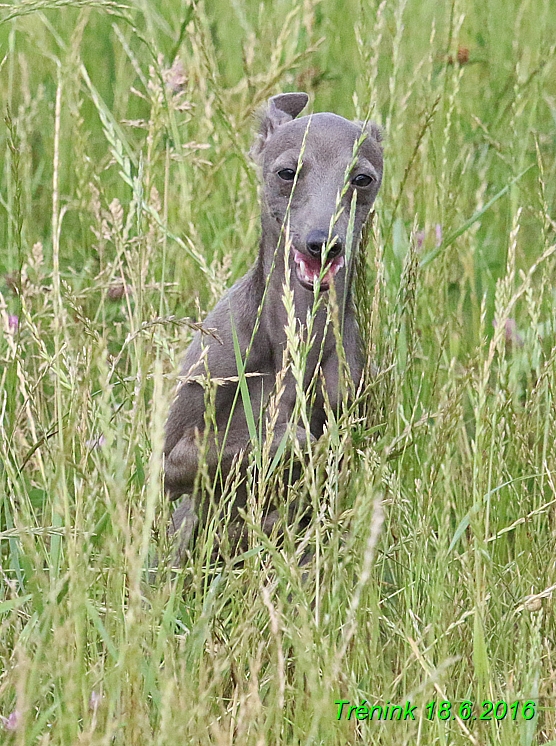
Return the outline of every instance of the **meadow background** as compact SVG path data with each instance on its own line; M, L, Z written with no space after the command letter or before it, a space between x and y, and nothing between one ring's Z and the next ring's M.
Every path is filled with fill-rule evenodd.
M0 744L391 744L434 745L556 743L556 565L555 274L556 136L556 14L551 0L303 0L209 2L201 0L29 0L0 7ZM253 486L250 553L210 561L211 524L205 527L184 571L169 571L165 528L169 513L161 482L163 426L191 328L254 260L258 238L257 174L247 155L254 131L253 114L270 95L287 90L308 91L314 111L331 110L350 118L370 115L384 127L385 177L358 275L357 302L368 355L380 373L368 378L361 408L332 423L298 489L315 507L305 540L315 555L305 581L298 566L299 544L288 530L281 546L264 540L256 526L265 484ZM477 720L423 718L430 701L474 702L477 716L483 700L536 703L533 718ZM336 701L417 704L416 722L338 721Z

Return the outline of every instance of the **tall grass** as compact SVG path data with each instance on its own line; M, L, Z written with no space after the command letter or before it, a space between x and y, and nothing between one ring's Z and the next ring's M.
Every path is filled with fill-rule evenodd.
M551 0L422 2L417 0L272 2L36 0L0 7L1 176L0 181L0 743L13 744L437 744L556 744L555 686L556 494L555 356L556 18ZM161 484L163 428L181 358L196 323L255 258L258 238L257 175L247 156L255 111L270 95L283 90L307 90L319 109L364 119L369 113L385 127L385 178L357 275L357 304L370 362L360 413L331 418L326 436L315 446L297 493L314 507L303 543L288 526L281 544L266 538L258 528L265 495L272 491L276 470L253 482L247 511L251 548L239 563L232 555L210 560L217 522L208 520L183 570L169 570L166 530L170 509ZM378 722L337 717L339 701L417 705L416 720ZM482 700L535 701L535 717L484 721L458 717L464 699L480 714ZM427 720L425 705L449 699L455 718ZM308 568L298 567L304 541L313 554Z

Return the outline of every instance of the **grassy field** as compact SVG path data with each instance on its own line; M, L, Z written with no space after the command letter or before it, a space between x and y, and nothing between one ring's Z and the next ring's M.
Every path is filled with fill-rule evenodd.
M19 745L331 744L510 745L556 744L556 391L556 16L552 0L303 0L230 0L28 0L0 6L0 743ZM357 301L369 359L378 369L361 398L362 417L351 413L331 423L296 490L315 506L306 540L314 556L305 582L298 566L299 542L288 528L282 545L264 539L256 524L273 479L253 480L249 515L251 550L241 559L208 560L215 525L206 524L184 570L171 572L165 529L170 509L161 486L164 423L191 328L255 259L258 239L257 174L247 155L254 131L253 114L270 95L285 90L307 90L314 111L331 110L350 118L370 115L385 128L385 177L358 276ZM416 706L415 719L368 721L364 703Z

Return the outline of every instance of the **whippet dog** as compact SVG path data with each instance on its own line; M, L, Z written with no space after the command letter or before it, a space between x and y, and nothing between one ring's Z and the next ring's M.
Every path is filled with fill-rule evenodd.
M303 336L309 314L313 312L310 347L303 377L303 388L315 387L308 416L310 431L292 419L296 398L296 381L291 369L282 374L278 410L269 453L272 458L286 439L297 439L302 449L322 435L326 420L325 394L333 410L341 405L340 366L335 335L327 317L326 299L333 283L337 305L343 309L341 341L351 378L356 387L361 379L363 364L362 346L353 305L351 284L354 256L382 180L383 164L380 129L372 123L353 122L329 112L297 118L309 100L306 93L287 93L272 97L261 119L259 131L250 154L262 171L260 248L254 265L223 297L205 320L204 326L216 330L214 337L197 332L184 357L182 383L171 407L166 427L165 454L165 487L172 500L193 491L201 457L210 477L220 476L222 485L236 460L245 466L252 442L245 406L238 390L240 376L248 388L251 410L263 435L267 426L265 409L283 367L288 313L284 303L284 282L289 282L298 331ZM172 533L179 528L181 548L185 547L197 521L197 508L189 495L174 513ZM218 382L214 399L215 421L207 427L204 379ZM246 489L238 489L235 499L238 508L245 505Z

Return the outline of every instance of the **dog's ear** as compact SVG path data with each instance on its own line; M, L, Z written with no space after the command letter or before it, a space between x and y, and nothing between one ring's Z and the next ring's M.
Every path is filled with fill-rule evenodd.
M255 162L259 162L261 154L268 139L278 127L292 120L298 116L308 103L309 98L307 94L303 92L296 92L292 93L286 93L277 95L270 98L266 108L262 113L260 120L259 130L254 143L250 151L251 156Z
M367 123L358 120L357 124L359 124L366 133L379 147L382 151L383 132L379 125L372 121L367 121Z
M269 100L267 118L270 119L274 126L278 126L297 117L308 103L309 98L307 94L303 92L295 92L291 93L279 94L273 97Z

